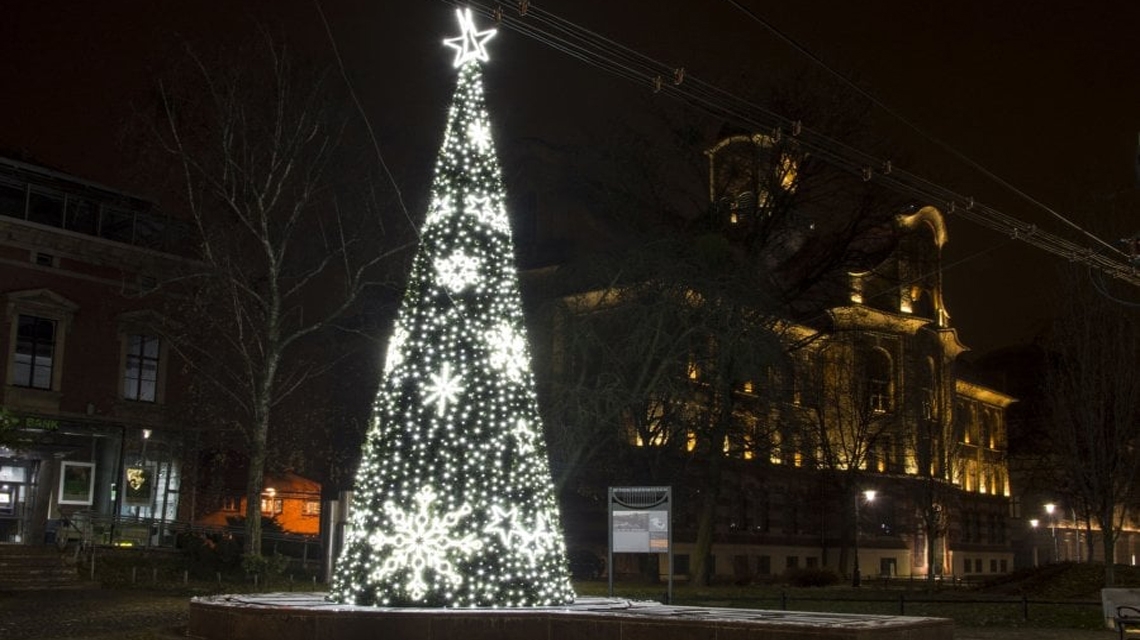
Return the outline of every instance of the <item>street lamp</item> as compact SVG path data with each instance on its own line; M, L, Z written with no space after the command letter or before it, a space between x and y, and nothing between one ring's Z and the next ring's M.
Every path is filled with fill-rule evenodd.
M1039 566L1037 540L1037 531L1039 524L1039 520L1035 518L1028 521L1032 529L1032 542L1033 564L1034 568Z
M859 514L860 498L864 499L868 503L873 501L877 492L874 490L865 490L855 495L854 506L854 540L853 547L854 555L852 577L852 586L858 588L861 584L861 579L859 561L859 549L858 545L860 528L859 525Z
M1047 503L1043 506L1046 512L1050 517L1051 525L1051 534L1053 541L1053 562L1059 562L1058 545L1056 535L1056 520L1055 515L1056 505L1053 503Z

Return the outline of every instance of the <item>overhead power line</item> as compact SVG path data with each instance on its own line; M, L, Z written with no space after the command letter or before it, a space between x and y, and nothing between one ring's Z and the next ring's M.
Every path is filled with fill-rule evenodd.
M1084 264L1120 281L1140 287L1140 268L1125 260L1122 252L1100 241L1098 248L1084 246L1014 218L994 208L896 166L890 161L872 155L819 132L687 73L684 68L668 65L535 6L526 0L508 8L487 0L442 0L451 6L466 6L508 28L578 60L756 132L766 133L776 138L791 135L804 150L840 169L937 207L947 214L958 216L1071 261Z
M777 37L842 83L903 125L1016 195L1046 212L1066 225L1078 231L1092 241L1111 251L1118 251L1115 247L1084 229L1057 211L1021 190L941 139L930 134L866 90L835 69L807 48L737 0L726 0L726 2Z

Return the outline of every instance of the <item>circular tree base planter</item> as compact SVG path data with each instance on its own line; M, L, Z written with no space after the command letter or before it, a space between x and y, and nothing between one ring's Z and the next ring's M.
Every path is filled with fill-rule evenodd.
M320 593L277 593L249 595L224 595L195 598L191 601L188 636L202 640L375 640L620 640L827 640L831 639L874 640L953 640L953 624L950 619L669 606L656 603L602 598L581 598L565 607L452 609L358 607L328 603Z

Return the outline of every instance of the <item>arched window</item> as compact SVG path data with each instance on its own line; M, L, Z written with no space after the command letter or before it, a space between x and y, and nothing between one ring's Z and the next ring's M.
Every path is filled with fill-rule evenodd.
M892 394L893 365L889 354L881 348L871 348L865 354L865 377L867 385L867 398L869 410L874 413L885 413L893 409Z
M934 358L926 357L924 377L920 391L921 413L921 417L926 420L936 420L938 416L934 393L936 381Z

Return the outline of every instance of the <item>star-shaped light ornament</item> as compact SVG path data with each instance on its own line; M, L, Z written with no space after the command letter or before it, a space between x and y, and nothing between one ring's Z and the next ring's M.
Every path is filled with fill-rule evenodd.
M470 60L488 61L489 59L485 46L486 44L497 32L496 28L483 31L476 31L471 10L469 8L456 10L461 30L461 36L445 39L444 44L455 49L457 53L454 63L455 68L461 67Z

